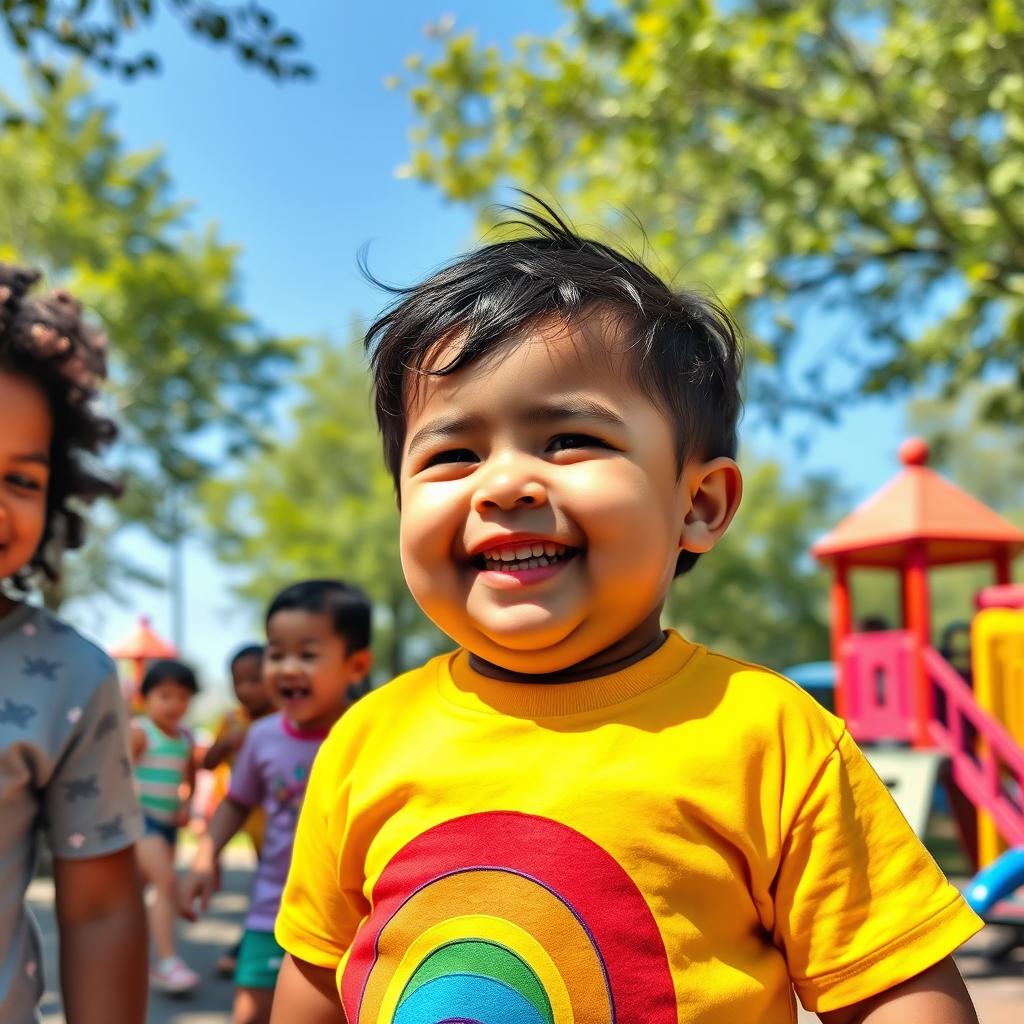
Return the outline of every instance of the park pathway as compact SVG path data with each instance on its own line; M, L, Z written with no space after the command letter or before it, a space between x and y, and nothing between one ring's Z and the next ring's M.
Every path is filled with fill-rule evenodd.
M187 998L173 998L151 994L146 1024L230 1024L233 987L231 980L219 978L213 969L216 958L239 937L248 900L248 891L251 878L251 857L244 851L229 850L222 891L214 897L210 913L194 925L181 921L179 953L203 977L199 988ZM42 1007L42 1024L63 1024L64 1020L59 993L57 969L56 930L53 909L53 891L50 879L39 878L30 886L29 901L42 929L46 968L47 988Z

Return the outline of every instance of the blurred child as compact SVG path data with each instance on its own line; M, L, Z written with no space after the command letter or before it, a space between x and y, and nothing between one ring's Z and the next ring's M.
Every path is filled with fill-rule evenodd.
M385 456L400 498L400 555L409 589L426 614L460 646L364 697L331 733L312 770L275 934L287 952L274 1001L274 1023L581 1020L589 1024L777 1024L795 1021L794 993L827 1024L977 1024L951 953L982 926L918 841L843 726L796 685L767 670L710 651L660 624L672 579L689 571L726 534L743 489L736 458L741 356L729 315L700 295L673 289L635 259L576 233L556 216L523 211L519 237L487 245L453 262L401 296L368 332ZM702 575L683 592L700 602Z
M241 648L232 656L229 665L233 689L239 704L225 713L218 727L214 741L204 755L202 765L204 769L217 772L217 784L215 790L216 806L227 792L231 767L252 723L275 711L264 676L263 666L264 646L256 644L249 644ZM258 855L261 844L264 815L258 807L246 820L243 830L249 835Z
M232 655L229 665L233 689L239 705L226 712L216 732L214 741L204 755L202 767L215 773L212 796L209 807L214 810L228 793L232 763L252 723L275 710L264 680L263 667L264 647L257 644L249 644L242 647ZM256 807L248 816L242 829L249 837L258 856L261 848L265 817L262 808ZM237 960L238 942L217 959L216 967L219 974L233 976Z
M229 767L241 746L251 724L274 710L264 678L263 667L263 645L251 644L240 648L232 657L229 664L233 690L239 705L226 712L217 730L214 741L204 755L202 767L207 770L214 770L225 764Z
M191 794L194 787L193 740L182 724L191 700L199 688L191 668L174 660L159 660L150 665L140 686L143 714L133 720L131 741L136 784L144 820L144 835L136 847L143 879L154 888L149 913L149 930L157 961L150 972L151 989L167 994L186 994L198 985L200 978L176 953L177 881L175 862L178 829L188 823Z
M272 699L281 710L251 725L234 765L228 794L215 813L181 889L181 912L193 919L197 908L203 912L218 884L218 858L224 846L237 833L254 808L262 807L267 817L262 852L253 881L252 896L235 972L234 1024L265 1024L269 1019L272 997L282 953L272 933L290 860L296 822L313 760L325 736L349 705L349 690L364 679L370 670L370 602L360 590L335 579L298 582L282 591L270 604L266 617L267 643L264 659L264 677Z
M84 533L81 505L120 491L100 470L96 458L116 434L114 425L93 407L105 365L103 339L83 322L80 305L62 291L38 300L26 296L39 275L0 264L0 823L0 1022L32 1021L45 984L38 932L23 899L35 864L40 827L53 854L64 1012L74 1022L116 1021L143 1024L146 998L145 919L133 845L142 828L130 773L125 710L112 660L67 624L26 600L42 582L58 581L62 549L80 547Z

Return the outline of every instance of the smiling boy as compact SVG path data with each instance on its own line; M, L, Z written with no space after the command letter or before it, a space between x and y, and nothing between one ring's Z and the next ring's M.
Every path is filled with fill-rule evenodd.
M534 233L470 253L407 292L369 331L378 416L401 507L401 553L409 589L432 620L460 646L371 695L344 718L317 756L275 934L289 956L278 981L273 1020L360 1024L468 1021L486 1024L727 1024L794 1022L793 990L827 1022L966 1024L976 1019L950 953L981 926L914 837L839 721L774 673L708 651L661 627L660 613L673 577L687 571L726 532L742 494L735 454L741 354L728 316L698 295L674 292L639 263L550 219L528 214Z

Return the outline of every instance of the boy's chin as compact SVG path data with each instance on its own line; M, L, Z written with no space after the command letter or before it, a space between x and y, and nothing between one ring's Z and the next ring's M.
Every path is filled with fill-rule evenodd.
M542 675L555 673L571 669L595 653L586 649L574 639L571 631L554 641L541 642L539 638L535 638L533 643L525 643L526 638L521 634L510 637L496 636L476 637L471 644L464 644L474 655L508 672L525 675Z

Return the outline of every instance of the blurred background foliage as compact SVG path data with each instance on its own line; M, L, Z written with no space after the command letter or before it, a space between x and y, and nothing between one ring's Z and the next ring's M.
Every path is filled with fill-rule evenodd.
M520 38L510 53L441 21L430 52L412 56L394 84L405 91L418 116L407 174L433 184L453 200L483 204L503 185L540 186L570 211L643 248L636 221L670 274L709 285L746 320L757 354L773 371L755 374L753 397L778 417L802 406L832 416L838 403L878 392L896 394L923 382L950 395L983 374L999 381L984 393L981 414L995 422L1024 422L1024 9L1014 0L623 0L612 3L565 0L566 29L551 38ZM820 343L792 359L802 324L821 310L839 312L870 344Z
M299 577L339 576L363 586L375 601L374 644L379 675L388 678L444 648L446 641L421 613L406 588L398 554L398 513L393 482L383 463L359 331L354 327L351 341L336 346L319 340L306 349L303 364L293 381L296 397L274 446L242 460L234 472L209 482L204 491L219 557L245 574L241 592L263 608L277 590Z
M0 3L0 25L14 49L28 59L53 86L62 76L60 57L83 61L96 70L115 73L126 79L160 71L161 55L152 48L137 44L138 35L153 26L159 16L174 17L194 37L231 52L242 62L278 80L312 77L313 67L301 57L302 42L295 32L279 25L274 11L256 2L228 5L196 0L9 0Z
M210 227L188 228L189 203L177 199L161 152L128 152L113 127L111 112L94 99L81 72L73 69L55 86L29 71L29 100L23 117L0 133L0 259L42 268L49 286L67 287L98 315L111 338L111 409L122 430L113 462L124 472L128 487L113 516L103 511L93 549L78 567L74 558L63 591L47 595L51 604L91 589L116 587L118 580L150 578L152 573L108 555L118 526L140 523L162 541L172 542L193 525L184 512L199 484L219 466L257 442L281 368L291 360L300 342L266 333L238 298L238 252ZM0 110L8 101L0 94Z

